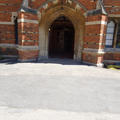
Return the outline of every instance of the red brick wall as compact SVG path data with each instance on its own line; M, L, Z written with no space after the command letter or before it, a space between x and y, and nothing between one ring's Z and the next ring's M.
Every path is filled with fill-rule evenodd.
M96 2L94 2L91 0L76 0L79 2L89 10L91 9L95 9L96 5ZM42 4L46 2L46 0L37 0L33 2L31 2L32 9L33 8L39 8ZM49 2L49 5L53 3L51 2ZM63 2L67 2L64 0L63 0ZM58 1L61 2L61 0Z
M12 19L12 14L13 12L17 12L18 14L18 19L36 20L37 21L38 20L37 15L29 13L25 13L21 12L18 13L18 9L19 9L23 0L0 0L0 44L10 44L15 45L15 33L14 24L10 24L13 22ZM105 43L106 25L100 24L96 24L91 25L86 25L85 28L85 34L83 42L84 42L84 48L97 49L104 49ZM26 22L19 22L18 27L18 32L19 36L18 37L20 46L38 46L39 34L39 24L37 24ZM108 16L111 14L120 14L120 1L118 0L103 0L104 4L106 9L109 14ZM84 61L94 63L98 63L102 62L103 58L103 55L99 54L88 53L84 52L82 57ZM38 50L29 51L27 50L19 50L18 52L19 54L19 58L22 59L31 59L36 57L37 55L38 57ZM86 10L81 9L83 15L86 11L95 9L96 7L97 0L95 2L92 0L76 0L82 5L83 5ZM84 22L90 22L103 21L107 22L107 17L103 15L93 15L95 16L90 16L86 17L86 21ZM1 47L0 45L0 54L11 55L17 55L17 50L14 46L14 48L8 47ZM36 0L32 2L31 0L30 1L29 6L34 9L38 9L41 6L47 1L45 0ZM104 55L104 59L110 59L119 60L120 56L120 54L118 53L107 53ZM70 6L74 9L76 5L78 3L74 1L72 5ZM52 7L53 2L49 2L48 4L48 8ZM40 11L42 11L45 9L41 7ZM103 36L99 36L102 32ZM63 2L67 2L64 0L63 0ZM108 56L110 55L114 57L112 57ZM28 56L28 52L30 53ZM58 1L61 2L61 0Z
M109 60L120 61L120 52L107 52L106 54L105 52L104 59L105 60Z
M9 12L15 12L20 8L22 1L23 0L0 0L0 11L6 12L4 11Z
M19 36L18 34L19 38L19 45L28 46L38 46L38 41L39 33L38 35L39 29L38 24L31 23L27 22L23 23L24 22L20 22L18 25L19 31ZM28 13L19 13L19 17L17 18L21 19L34 20L38 20L37 15L35 15ZM25 41L20 41L23 40ZM30 39L30 43L29 41Z
M14 24L12 22L12 12L18 12L16 11L20 8L22 1L23 0L0 0L0 44L15 44L15 31ZM15 48L7 47L0 47L0 54L3 55L17 55L17 50Z
M106 9L109 14L120 14L120 1L118 0L104 0L104 4Z
M25 47L28 46L38 46L39 32L39 25L35 23L29 22L30 21L22 22L22 21L18 23L19 35L18 34L19 41L19 45L24 47L25 45ZM23 49L25 50L19 50L19 59L22 59L23 60L37 58L38 56L38 50L29 50ZM19 20L23 19L28 20L34 21L38 21L38 18L36 14L35 14L20 12L18 16Z
M34 59L38 57L38 52L40 51L37 50L33 50L35 51L31 50L32 51L28 50L30 51L25 50L23 51L19 50L18 52L19 56L19 60L30 60Z
M105 9L107 10L109 16L116 15L120 15L120 1L118 0L104 0ZM120 61L120 52L106 52L106 54L104 56L104 60L115 60Z
M83 53L82 56L82 60L85 62L95 64L101 64L103 61L103 55L100 55L88 53Z

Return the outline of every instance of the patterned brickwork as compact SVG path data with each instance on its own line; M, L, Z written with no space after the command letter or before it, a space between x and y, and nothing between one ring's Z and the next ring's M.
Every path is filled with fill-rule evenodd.
M25 45L25 47L28 46L38 46L39 30L38 22L38 18L37 15L32 14L28 13L20 12L18 16L18 25L19 33L18 37L19 41L19 45L24 47ZM19 59L20 59L24 60L28 58L28 59L32 59L36 57L38 57L38 51L34 50L35 49L31 50L26 50L25 48L23 49L19 49ZM25 53L28 55L25 56ZM35 55L33 54L34 52L35 54ZM30 53L28 54L26 53Z
M53 8L56 9L59 5L64 11L64 7L70 8L71 10L75 11L85 18L83 23L85 23L84 28L79 27L81 28L79 29L84 29L83 36L82 45L80 42L80 47L77 51L81 52L81 59L82 61L94 64L99 64L103 63L103 60L115 60L120 61L120 53L119 51L115 52L108 52L104 51L105 46L106 34L107 23L110 17L111 18L120 18L120 1L118 0L103 0L104 7L108 14L106 15L102 13L95 12L95 10L101 9L101 7L99 4L98 0L28 0L29 2L28 8L26 8L22 10L20 9L22 4L23 0L0 0L0 55L8 55L10 56L15 55L19 57L19 60L35 59L38 58L39 54L39 37L41 37L39 31L39 26L41 19L42 21L42 16ZM17 28L15 25L15 21L17 18ZM87 13L92 13L90 12L94 11L93 13L87 16ZM36 13L35 15L32 11L35 9ZM18 33L16 35L16 28ZM16 39L18 39L17 43Z
M0 48L0 55L11 56L13 56L18 54L15 44L15 31L14 20L16 16L17 18L17 14L16 14L21 5L22 1L23 0L0 0L0 45L1 43Z

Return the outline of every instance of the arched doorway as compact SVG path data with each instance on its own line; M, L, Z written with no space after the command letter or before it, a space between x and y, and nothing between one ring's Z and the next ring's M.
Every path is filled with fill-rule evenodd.
M59 19L59 17L64 16L68 24L70 24L71 27L74 32L71 33L74 33L74 39L72 39L74 43L73 42L72 47L67 47L69 48L73 48L71 54L72 58L75 60L81 61L81 59L83 47L84 30L85 26L85 18L81 13L80 15L80 11L76 11L70 7L65 5L62 6L62 10L61 8L61 5L57 5L53 7L52 7L41 14L38 14L39 19L40 23L39 24L39 59L46 59L50 57L52 55L54 55L52 51L54 50L49 47L53 48L50 44L52 43L50 38L52 33L50 33L56 30L54 29L53 29L56 21L61 19ZM68 33L71 35L69 31ZM68 35L67 35L65 36L70 36ZM60 57L65 57L63 56L62 56ZM68 57L66 56L65 56L66 58ZM65 22L64 20L63 22ZM63 26L62 24L61 26ZM60 34L62 34L61 32ZM63 37L65 37L64 35ZM66 46L65 48L67 48ZM56 55L55 57L57 57ZM58 53L57 54L58 56Z
M65 58L73 58L74 52L74 27L72 23L68 18L64 16L61 16L59 17L55 20L54 21L49 29L49 57Z

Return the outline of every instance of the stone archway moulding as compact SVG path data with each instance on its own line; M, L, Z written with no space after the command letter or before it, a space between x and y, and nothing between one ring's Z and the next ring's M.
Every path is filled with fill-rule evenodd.
M39 12L38 11L39 21L39 59L41 59L48 58L48 54L49 38L49 29L54 20L61 16L64 16L68 18L73 24L75 31L75 35L74 42L75 40L74 53L74 58L75 60L79 60L80 62L81 58L81 55L83 47L83 41L84 31L85 23L85 19L83 15L80 11L76 11L76 9L75 9L70 6L67 5L69 4L58 4L53 6L48 9L48 7L45 11Z
M74 7L78 6L86 12L88 9L80 2L77 1L79 0L46 0L42 5L37 8L39 10L47 7L48 5L49 7L49 3L52 2L52 4L62 3L62 4L66 3L70 4L74 4Z

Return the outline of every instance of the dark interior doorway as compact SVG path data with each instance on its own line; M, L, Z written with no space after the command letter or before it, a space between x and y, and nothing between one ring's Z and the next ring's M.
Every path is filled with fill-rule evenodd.
M74 34L75 34L73 25L71 21L65 17L64 16L60 16L62 17L57 18L53 23L49 29L49 57L65 58L73 58L74 52Z

